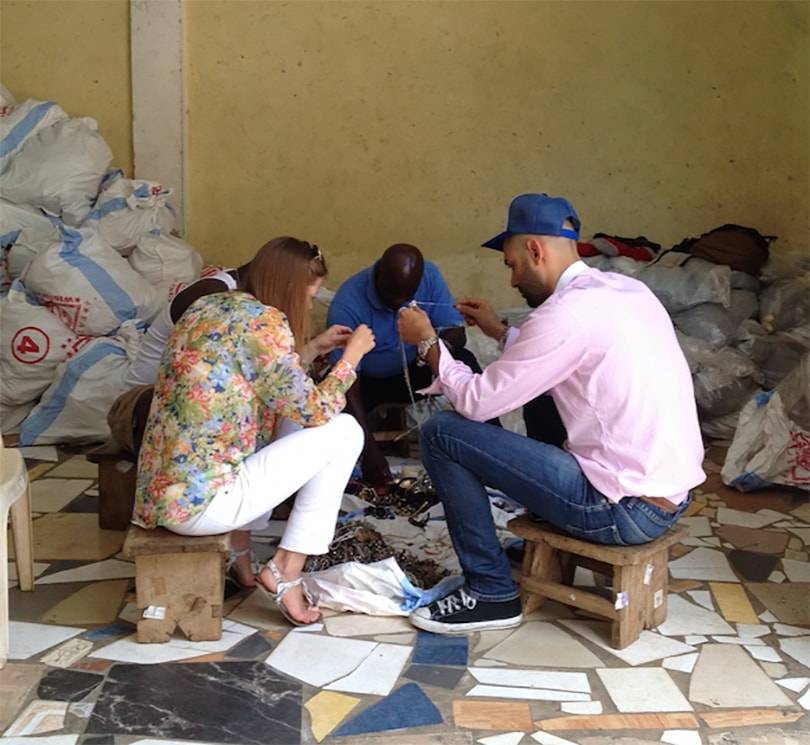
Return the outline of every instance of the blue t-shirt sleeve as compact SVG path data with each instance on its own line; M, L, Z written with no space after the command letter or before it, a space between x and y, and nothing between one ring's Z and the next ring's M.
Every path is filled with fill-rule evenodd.
M429 286L430 292L429 301L439 304L428 308L428 314L433 325L437 330L441 328L464 326L463 316L453 307L455 301L439 270L432 264L426 263L426 275L429 271Z

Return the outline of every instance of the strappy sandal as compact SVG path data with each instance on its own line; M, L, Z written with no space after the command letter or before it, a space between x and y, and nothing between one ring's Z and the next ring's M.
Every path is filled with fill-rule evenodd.
M236 573L233 568L238 558L252 553L250 547L239 550L229 549L225 564L226 576L229 580L241 590L245 590L252 589L256 585L246 585L240 581ZM253 568L253 563L251 560L251 568Z
M268 589L261 580L260 575L256 575L256 586L266 598L274 604L286 620L295 626L307 626L311 623L294 619L283 603L283 597L289 590L300 585L303 591L306 602L311 607L315 605L314 599L303 583L302 575L293 580L287 581L283 579L280 571L271 558L266 564L276 582L276 591L274 592Z

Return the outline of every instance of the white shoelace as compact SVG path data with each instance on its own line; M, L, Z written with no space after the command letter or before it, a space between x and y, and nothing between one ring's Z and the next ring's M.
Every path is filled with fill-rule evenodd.
M463 588L456 593L449 595L444 598L440 599L436 602L440 615L445 616L461 611L462 609L473 610L477 604L477 600L466 593Z

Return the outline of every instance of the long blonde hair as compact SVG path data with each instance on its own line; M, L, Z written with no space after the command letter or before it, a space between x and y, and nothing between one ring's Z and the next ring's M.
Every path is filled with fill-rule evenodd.
M274 307L286 314L297 346L305 344L308 338L309 326L309 310L307 287L317 279L327 276L327 269L324 258L317 246L290 236L275 237L260 249L251 263L244 289L265 305Z

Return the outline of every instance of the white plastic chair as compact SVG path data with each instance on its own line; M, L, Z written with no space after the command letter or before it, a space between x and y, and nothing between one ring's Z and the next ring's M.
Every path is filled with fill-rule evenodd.
M21 590L33 591L33 543L30 486L24 460L19 450L4 447L0 435L0 668L5 667L9 646L8 559L7 530L8 516L10 511L12 531L15 549L18 582Z

